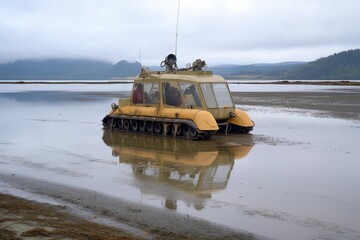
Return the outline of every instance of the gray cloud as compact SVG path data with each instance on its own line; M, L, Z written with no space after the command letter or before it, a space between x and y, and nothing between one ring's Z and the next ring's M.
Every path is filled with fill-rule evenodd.
M181 0L178 47L178 57L181 63L190 62L197 58L203 58L211 65L223 63L235 63L242 64L260 62L278 62L290 60L301 60L308 61L340 51L360 47L360 29L356 26L360 19L358 12L360 2L355 0L296 0L292 1L278 0L269 1L261 0L226 0L222 1L212 0ZM177 4L177 0L135 0L131 1L109 0L105 1L97 0L1 0L0 5L0 62L26 58L42 58L55 57L104 59L113 62L123 59L132 61L137 60L141 48L142 62L147 65L157 65L166 54L174 51Z

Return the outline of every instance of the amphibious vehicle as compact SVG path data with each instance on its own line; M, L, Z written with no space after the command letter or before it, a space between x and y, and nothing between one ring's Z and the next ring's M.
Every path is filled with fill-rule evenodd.
M142 68L140 73L133 82L133 89L129 99L120 99L118 104L113 103L111 112L103 118L103 125L105 129L120 131L145 133L153 135L171 136L175 138L200 139L210 139L214 134L219 133L231 134L248 133L253 129L254 123L245 111L236 109L228 87L227 81L220 76L214 74L210 71L205 71L201 69L205 66L205 61L198 59L190 66L186 68L178 69L176 62L177 60L175 54L169 54L161 64L160 66L165 67L165 71L150 71Z

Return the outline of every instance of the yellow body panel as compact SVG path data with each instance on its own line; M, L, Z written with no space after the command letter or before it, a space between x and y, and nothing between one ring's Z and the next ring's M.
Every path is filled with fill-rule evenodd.
M160 111L159 116L159 117L166 118L178 118L176 117L181 115L179 114L185 109L178 108L174 109L176 108L164 108ZM190 120L192 118L185 118Z
M193 120L200 130L219 130L218 125L212 114L206 111L200 111L195 115Z
M120 108L126 106L128 106L130 103L130 99L128 98L124 99L120 99L119 102L119 106Z
M113 114L120 114L132 116L157 117L163 118L180 119L190 120L194 122L199 130L205 131L209 130L211 131L215 131L219 129L217 123L212 114L206 111L193 109L166 108L160 109L156 107L131 106L130 106L127 106L120 108L111 113Z
M236 116L227 120L230 123L244 127L253 127L254 125L253 121L250 118L248 114L244 111L237 109L235 109L235 112Z
M157 108L155 107L151 107L133 106L126 106L122 108L121 109L122 114L126 115L137 116L154 117L156 116Z

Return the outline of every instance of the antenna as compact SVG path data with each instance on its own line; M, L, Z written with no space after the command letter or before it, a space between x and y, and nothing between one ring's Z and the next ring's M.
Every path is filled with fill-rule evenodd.
M140 65L142 66L141 52L141 49L139 47L139 55Z
M178 0L178 4L177 19L176 32L175 47L175 57L177 54L177 45L178 31L179 16L180 1L181 0Z

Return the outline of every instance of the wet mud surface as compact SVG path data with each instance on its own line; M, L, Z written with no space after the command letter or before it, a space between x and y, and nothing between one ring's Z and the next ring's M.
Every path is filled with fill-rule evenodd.
M217 135L210 141L190 141L102 130L101 119L109 111L111 103L129 96L129 89L88 91L57 91L49 90L0 92L0 131L0 192L31 199L45 203L45 207L51 207L48 203L82 218L118 229L127 237L156 239L360 239L359 211L360 193L357 189L360 181L358 170L360 166L358 142L360 135L360 92L359 88L338 88L325 91L315 90L283 92L280 85L278 91L256 92L246 91L232 93L238 107L246 110L255 122L254 132L248 135ZM48 228L38 229L39 223L31 234L49 234L53 229ZM3 227L0 236L11 236L11 228ZM11 210L10 205L1 205L4 213ZM32 213L37 216L40 209Z
M257 106L289 109L296 110L308 110L313 112L317 117L333 117L337 118L359 120L360 118L360 107L359 100L360 92L357 88L353 90L349 90L345 92L273 92L253 93L249 92L239 93L233 93L234 100L239 104L253 106Z
M50 236L59 237L57 234L61 233L63 237L68 237L72 239L108 239L107 236L111 239L139 239L245 239L266 239L264 238L256 238L253 234L237 231L233 229L208 223L208 222L185 215L176 214L160 209L152 208L143 204L135 204L131 202L83 189L78 189L56 184L52 184L45 181L39 181L21 177L1 175L1 178L16 188L25 189L32 189L33 194L41 195L45 195L58 200L65 204L52 207L48 204L42 205L18 199L12 204L5 202L0 206L6 217L10 214L17 216L11 220L5 217L0 222L4 221L6 224L0 224L4 229L7 229L8 221L19 224L24 221L33 221L30 225L37 228L54 227L54 223L46 221L52 217L58 220L59 225L57 230L52 230ZM83 211L75 211L73 206L81 206ZM47 216L43 221L34 221L40 216ZM74 222L78 225L68 229L68 234L65 230ZM66 211L72 213L72 215L59 212L58 208ZM81 227L81 230L77 233L74 227ZM5 195L0 195L5 199L12 198ZM111 234L110 229L117 229ZM49 213L54 212L52 216L48 217ZM87 219L90 221L79 220L83 218ZM36 189L31 188L36 183ZM19 212L13 212L14 207ZM96 230L102 228L102 231L96 232ZM86 235L86 230L92 230ZM121 225L115 224L121 221ZM77 215L81 217L73 217Z
M118 229L94 223L72 215L65 211L67 208L60 206L55 206L48 204L40 204L37 202L31 201L5 194L0 194L0 239L5 240L36 239L94 239L103 240L101 239L123 240L142 239L142 238L132 236ZM93 217L96 218L95 214Z

